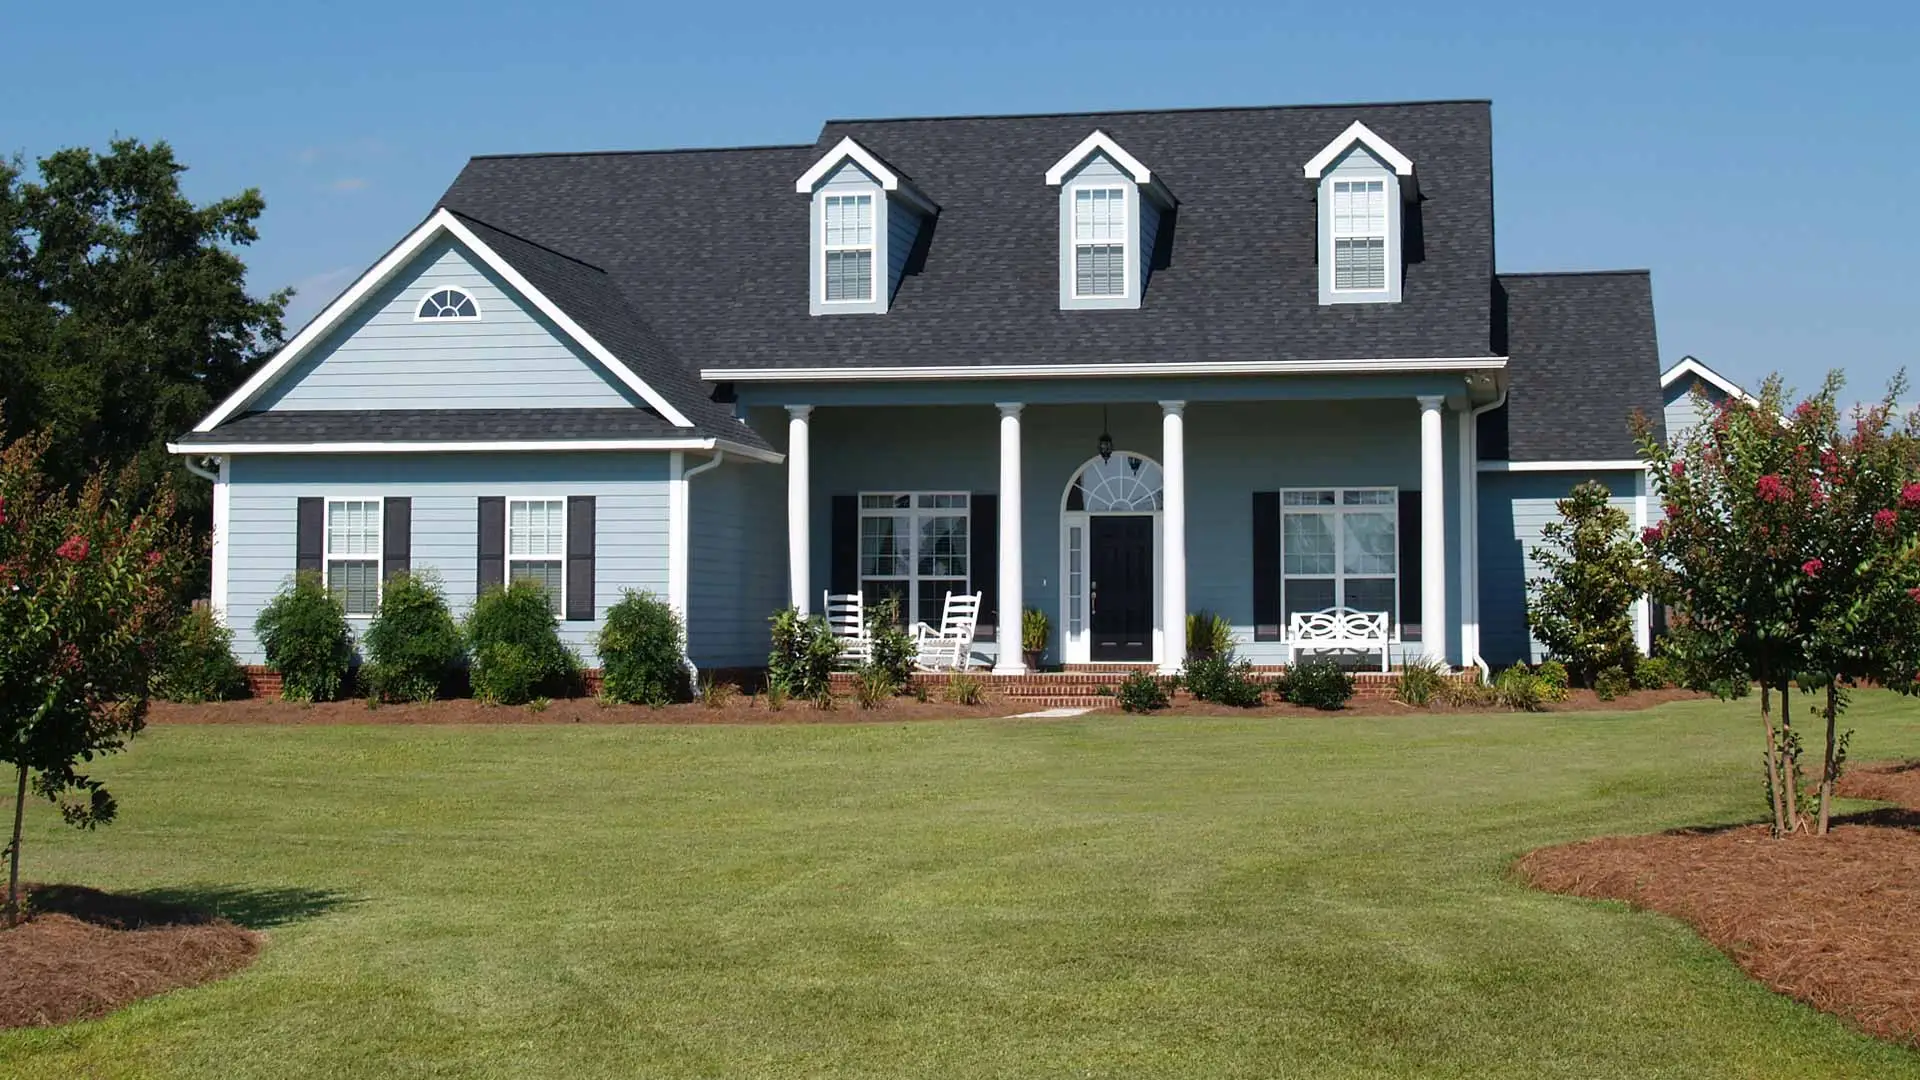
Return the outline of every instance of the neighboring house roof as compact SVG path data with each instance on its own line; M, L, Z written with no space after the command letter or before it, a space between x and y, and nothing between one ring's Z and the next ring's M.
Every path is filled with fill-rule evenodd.
M1499 274L1499 294L1504 298L1508 385L1507 405L1482 417L1483 456L1502 457L1514 462L1567 460L1626 461L1640 457L1630 422L1637 412L1652 424L1657 438L1664 438L1664 403L1657 375L1659 366L1650 277L1646 271Z
M756 437L741 424L736 437L724 438L672 425L650 410L635 408L535 408L531 409L444 409L282 410L247 413L212 430L185 434L170 444L180 452L217 452L208 448L242 447L259 452L271 447L346 446L378 445L396 449L486 448L477 444L540 444L547 449L658 443L665 449L734 449L756 458L777 460Z
M1689 355L1684 357L1661 375L1660 382L1663 389L1668 389L1678 382L1689 377L1697 378L1715 387L1726 394L1751 404L1758 404L1758 399L1738 384L1716 372L1693 356Z
M444 196L444 205L605 269L671 349L717 379L729 369L1209 362L1489 356L1493 229L1490 107L1476 101L1389 105L1253 108L829 122L813 145L735 150L473 158ZM907 175L940 208L884 316L815 318L808 308L808 199L793 192L794 180L847 137ZM1058 300L1058 191L1046 185L1047 170L1097 129L1128 150L1179 197L1139 310L1062 311ZM1316 191L1300 170L1357 119L1412 160L1422 178L1402 302L1389 305L1318 304Z

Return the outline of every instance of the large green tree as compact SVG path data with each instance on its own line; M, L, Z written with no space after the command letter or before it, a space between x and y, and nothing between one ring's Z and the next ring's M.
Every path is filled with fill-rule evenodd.
M82 148L64 149L38 161L38 179L29 178L21 161L0 162L0 402L4 402L4 440L43 430L53 434L44 465L49 480L74 491L91 475L134 469L137 485L149 491L183 467L165 454L164 439L188 429L242 381L253 363L282 344L287 289L259 298L248 291L238 249L257 240L256 223L266 204L256 189L198 206L181 191L182 166L166 142L149 143L115 140L105 154ZM204 535L210 502L205 482L180 482L182 516Z

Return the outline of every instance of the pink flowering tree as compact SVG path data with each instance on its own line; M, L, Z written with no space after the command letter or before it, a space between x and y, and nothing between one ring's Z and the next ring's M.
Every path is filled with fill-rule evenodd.
M172 494L164 488L138 510L112 495L99 477L73 496L46 483L42 463L50 438L42 435L25 437L0 452L0 640L0 761L13 768L13 811L8 860L7 920L12 925L20 918L19 872L25 802L30 790L58 805L67 822L86 829L113 819L116 804L102 784L81 771L94 758L121 749L144 724L149 676L156 650L177 617L176 599L189 554L175 525Z
M1781 380L1768 379L1756 404L1733 400L1702 408L1701 422L1668 445L1640 434L1664 518L1642 536L1653 565L1654 591L1680 615L1668 647L1694 677L1731 696L1759 684L1767 784L1776 833L1824 830L1832 789L1844 762L1845 736L1836 730L1847 687L1865 679L1911 691L1920 657L1920 599L1920 568L1920 486L1920 432L1913 417L1898 421L1893 401L1906 387L1897 379L1882 405L1856 410L1843 431L1837 399L1844 382L1836 372L1815 395L1788 410ZM1827 729L1819 766L1819 814L1812 814L1802 782L1802 740L1793 723L1791 690L1797 685L1825 699L1815 705ZM1777 693L1781 705L1777 725L1770 705Z

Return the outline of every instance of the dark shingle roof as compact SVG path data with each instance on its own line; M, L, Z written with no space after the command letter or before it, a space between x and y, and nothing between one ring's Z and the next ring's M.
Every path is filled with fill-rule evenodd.
M444 205L604 268L673 352L698 368L1211 361L1489 355L1492 218L1490 109L1485 101L1424 104L1228 109L1035 116L829 122L813 146L727 151L474 158L445 195ZM810 317L807 296L808 200L791 185L821 154L848 135L910 176L941 208L920 272L907 275L885 316ZM1168 264L1155 271L1138 311L1059 311L1057 191L1043 183L1046 169L1095 129L1103 130L1154 170L1180 198ZM1321 306L1317 295L1315 193L1300 168L1357 119L1414 160L1421 191L1402 304Z
M184 434L175 441L183 446L231 443L290 443L474 441L549 441L688 437L688 430L676 427L651 410L636 408L545 408L541 409L468 409L286 410L245 413L209 432ZM752 435L741 425L740 435ZM738 436L722 435L742 442Z
M1498 284L1504 303L1510 386L1507 407L1482 417L1483 456L1498 456L1491 451L1504 440L1509 460L1624 460L1639 456L1630 419L1640 412L1662 433L1664 418L1650 276L1646 271L1499 275Z

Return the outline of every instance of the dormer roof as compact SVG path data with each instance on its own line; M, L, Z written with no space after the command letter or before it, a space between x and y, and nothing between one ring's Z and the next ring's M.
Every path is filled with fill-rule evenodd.
M842 164L851 161L878 183L883 190L904 200L924 213L935 213L939 208L896 169L851 137L842 139L795 181L795 193L810 194Z
M1306 180L1318 181L1350 149L1357 145L1362 146L1386 167L1403 179L1402 188L1403 198L1411 200L1417 192L1413 161L1360 121L1356 120L1305 164L1303 170Z
M1141 188L1166 205L1173 205L1174 199L1162 181L1156 177L1152 170L1122 147L1116 140L1103 131L1096 129L1045 172L1045 183L1050 186L1060 186L1073 171L1095 155L1104 155Z

